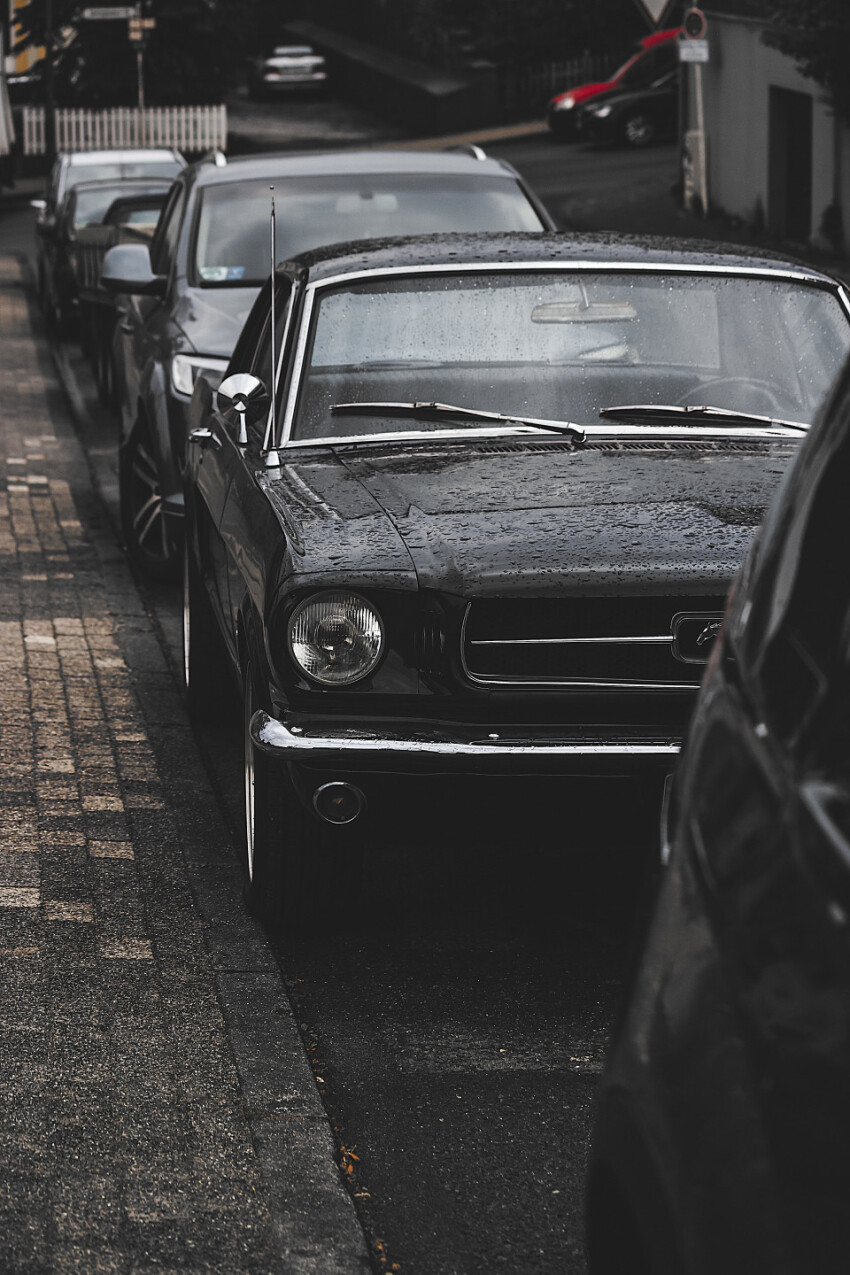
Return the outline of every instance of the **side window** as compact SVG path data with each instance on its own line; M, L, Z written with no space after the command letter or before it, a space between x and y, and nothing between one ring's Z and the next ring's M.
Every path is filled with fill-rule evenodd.
M292 282L286 278L277 278L276 283L275 306L275 380L279 411L279 401L282 345L286 331L292 296ZM268 307L260 336L255 349L251 370L269 389L271 384L272 356L271 340L272 330L270 313ZM266 419L258 427L260 434L265 434ZM278 426L280 423L280 415L278 415Z
M60 177L62 169L62 161L58 159L54 162L49 179L46 199L49 208L55 210L58 202L59 192Z
M227 375L253 370L255 352L268 318L270 290L270 280L267 280L258 294L234 348L227 370Z
M186 199L186 192L182 183L177 183L171 191L160 219L150 252L152 268L155 274L162 275L170 274L176 253Z
M291 280L278 278L276 288L275 330L276 358L276 380L279 373L278 361L288 315L291 296ZM270 316L267 312L261 336L256 347L255 355L251 369L268 387L271 379L271 327Z

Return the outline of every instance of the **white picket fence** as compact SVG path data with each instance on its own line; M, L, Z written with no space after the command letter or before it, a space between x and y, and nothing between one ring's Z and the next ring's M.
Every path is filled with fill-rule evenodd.
M99 111L76 109L59 109L55 111L57 151L78 151L132 147L172 147L185 152L203 152L213 149L225 150L227 141L227 114L225 105L150 107L142 111L136 108L115 108ZM44 155L46 148L45 107L25 107L23 111L23 155Z

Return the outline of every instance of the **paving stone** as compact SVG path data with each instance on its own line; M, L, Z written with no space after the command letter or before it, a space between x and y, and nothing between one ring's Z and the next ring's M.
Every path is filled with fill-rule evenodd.
M315 1127L324 1119L293 1024L282 1036L273 1023L261 1033L265 1050L290 1049L305 1080L300 1093L242 1057L254 1047L244 1023L233 1033L233 988L217 980L218 971L247 967L273 981L275 961L261 930L240 910L238 865L185 716L181 691L97 498L38 322L30 314L18 260L0 256L0 621L0 1072L5 1082L0 1114L0 1272L4 1275L201 1275L306 1275L367 1270L366 1247L327 1147L312 1157L303 1136L306 1109ZM266 1109L295 1121L289 1142L271 1143L251 1115L251 1093L262 1090ZM296 1179L278 1157L298 1146ZM331 1213L345 1215L332 1241L325 1220ZM316 1197L316 1179L328 1184Z

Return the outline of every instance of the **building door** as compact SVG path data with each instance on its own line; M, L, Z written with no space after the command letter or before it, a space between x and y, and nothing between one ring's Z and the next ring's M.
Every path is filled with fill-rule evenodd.
M768 230L780 237L803 242L808 240L811 230L812 170L812 96L771 86L769 90L769 167Z

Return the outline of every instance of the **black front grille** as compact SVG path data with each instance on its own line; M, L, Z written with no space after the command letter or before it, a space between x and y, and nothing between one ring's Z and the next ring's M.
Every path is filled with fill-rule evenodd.
M607 686L691 688L699 684L703 665L709 658L717 636L725 598L712 595L679 597L577 597L555 600L486 599L469 604L464 625L463 655L466 671L473 680L493 684L588 683Z

